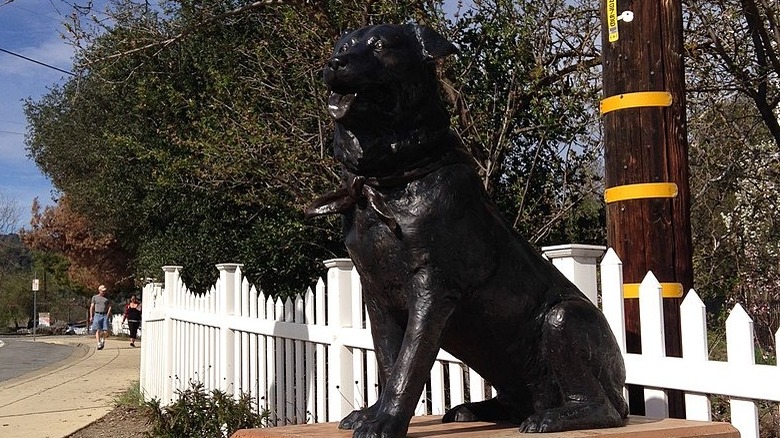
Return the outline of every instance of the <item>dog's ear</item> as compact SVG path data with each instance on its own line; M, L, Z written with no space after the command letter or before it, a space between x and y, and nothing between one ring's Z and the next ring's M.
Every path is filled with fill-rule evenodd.
M423 57L427 60L435 60L451 54L457 53L459 51L457 47L433 29L423 25L411 25L420 44Z

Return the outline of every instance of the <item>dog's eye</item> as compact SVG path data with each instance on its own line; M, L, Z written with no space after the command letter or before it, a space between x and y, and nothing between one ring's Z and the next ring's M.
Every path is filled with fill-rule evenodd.
M339 53L343 53L350 49L353 45L354 45L355 41L354 39L349 39L349 40L345 42L338 48L337 52Z
M378 37L374 37L370 38L367 42L368 45L372 47L376 51L382 51L384 48L384 44L382 40Z

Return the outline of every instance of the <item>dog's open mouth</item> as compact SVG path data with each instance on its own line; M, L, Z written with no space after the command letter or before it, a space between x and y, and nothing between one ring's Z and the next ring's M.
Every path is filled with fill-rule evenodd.
M352 93L342 94L335 92L331 92L330 97L329 95L327 108L329 113L334 119L338 120L344 117L349 110L355 100L357 93Z

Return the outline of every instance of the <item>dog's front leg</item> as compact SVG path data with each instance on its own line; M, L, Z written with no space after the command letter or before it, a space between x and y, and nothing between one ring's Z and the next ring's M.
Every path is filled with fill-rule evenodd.
M397 438L405 436L412 416L440 347L441 337L447 321L454 308L455 302L444 290L427 288L414 294L409 301L408 322L401 347L373 414L373 418L366 419L361 425L355 428L354 438Z
M376 301L377 294L364 293L366 308L369 315L376 358L377 359L380 388L386 388L391 371L400 351L404 336L406 316L396 314ZM379 409L380 402L378 401L373 405L363 409L355 410L340 421L339 429L355 429L366 421L374 418Z

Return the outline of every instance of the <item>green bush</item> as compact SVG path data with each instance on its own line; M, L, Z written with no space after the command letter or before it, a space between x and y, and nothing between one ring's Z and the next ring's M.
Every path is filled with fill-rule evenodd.
M131 408L138 408L143 406L144 402L139 382L135 380L128 389L124 392L115 397L114 402L116 406Z
M219 390L206 391L202 383L191 381L188 390L177 390L178 399L170 406L162 407L157 399L145 403L148 420L153 428L150 433L150 437L161 438L197 437L210 438L227 438L239 429L263 427L268 417L268 412L257 413L250 395L246 393L242 393L237 400L231 395Z

